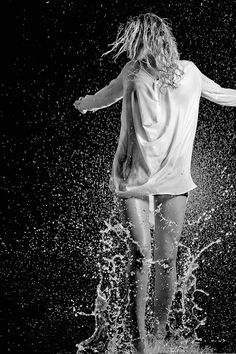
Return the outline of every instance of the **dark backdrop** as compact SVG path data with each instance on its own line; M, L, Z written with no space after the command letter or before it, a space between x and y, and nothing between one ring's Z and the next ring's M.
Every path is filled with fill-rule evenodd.
M235 88L235 18L232 13L236 1L193 0L183 1L160 0L98 1L72 0L24 1L5 1L1 13L1 83L3 102L1 109L1 189L4 206L2 210L1 259L1 301L8 341L8 353L75 353L75 344L92 333L94 324L91 317L75 316L73 305L89 313L93 310L98 281L97 270L97 249L101 230L112 209L113 199L107 185L118 138L121 102L94 114L80 115L73 107L73 103L79 96L95 92L117 76L126 59L123 55L114 65L110 56L100 59L101 55L115 38L119 23L126 21L129 16L150 11L170 19L182 59L192 60L202 72L222 86ZM190 195L182 239L196 252L209 243L221 237L223 241L204 253L197 273L198 285L211 294L201 302L207 315L207 322L200 332L204 342L216 348L218 352L235 352L233 333L234 325L233 307L234 262L235 187L234 182L235 161L233 157L234 107L221 107L202 98L192 163L192 176L198 187Z

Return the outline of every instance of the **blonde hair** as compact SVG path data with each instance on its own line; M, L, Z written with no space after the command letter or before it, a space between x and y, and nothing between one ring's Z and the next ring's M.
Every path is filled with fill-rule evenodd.
M134 17L130 17L126 24L122 24L120 25L116 39L113 43L108 45L113 47L102 55L102 56L117 50L119 51L112 57L116 60L122 52L126 52L129 59L133 61L136 68L145 67L152 69L158 70L159 74L159 80L161 83L161 87L166 87L177 88L176 80L181 78L184 73L178 66L179 54L177 48L177 44L172 32L170 24L167 21L152 13L146 13Z

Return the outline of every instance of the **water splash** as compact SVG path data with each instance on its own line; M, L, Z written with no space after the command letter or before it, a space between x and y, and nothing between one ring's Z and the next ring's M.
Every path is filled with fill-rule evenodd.
M126 325L125 320L127 317L129 301L129 297L124 288L123 284L126 282L125 275L127 260L127 252L128 246L127 241L130 237L129 229L124 228L120 222L112 223L111 217L107 223L105 220L106 229L101 231L102 236L100 246L100 252L102 258L98 265L100 281L97 290L97 297L93 314L95 318L95 329L94 333L91 337L77 345L78 349L77 353L87 352L88 347L93 349L93 353L101 353L101 350L105 350L104 344L107 346L106 353L118 353L116 348L122 349L121 353L130 352L131 348L129 343L131 338L126 336ZM78 314L84 314L79 311Z
M200 320L198 314L197 316L197 311L203 311L203 308L199 307L194 298L196 293L200 293L209 296L209 293L197 287L197 279L194 271L200 267L197 261L203 253L205 251L212 246L221 242L221 239L216 239L218 240L212 242L203 248L195 255L192 254L190 248L183 244L179 242L179 246L185 248L187 251L187 258L184 264L184 273L179 279L177 283L177 288L176 292L180 298L180 308L175 307L173 310L174 317L175 319L180 312L182 322L179 328L172 329L172 334L176 336L182 335L185 336L192 334L193 339L196 341L201 341L197 334L197 330L199 327L204 325L206 321L206 317Z
M100 279L97 289L97 296L94 310L91 314L87 314L74 308L75 315L93 316L95 323L95 330L92 336L77 345L77 354L85 353L124 354L134 353L131 344L131 337L127 329L128 325L126 318L128 317L129 295L125 290L127 285L125 276L128 259L129 241L133 241L129 229L124 227L118 220L116 214L117 212L115 207L109 220L105 222L106 228L101 231L100 252L101 259L98 264L99 279ZM191 353L205 353L205 350L199 348L197 343L201 341L197 334L197 330L206 323L206 318L201 315L203 308L199 306L195 298L197 293L206 296L210 295L205 291L197 287L197 278L194 273L199 267L198 261L206 250L220 243L222 239L218 238L217 240L213 241L194 254L188 246L179 242L179 247L186 251L181 261L183 263L182 272L177 282L176 290L172 307L169 313L169 326L172 338L168 343L161 341L155 340L150 332L147 336L146 342L147 348L147 353L187 353L191 348ZM216 210L212 208L209 212L203 212L197 221L187 224L192 225L199 224L203 219L204 223L211 219L211 213ZM149 305L151 301L150 286L149 291L147 305L147 316L150 325L152 314ZM149 260L150 265L154 265L157 261ZM207 347L207 354L212 351Z

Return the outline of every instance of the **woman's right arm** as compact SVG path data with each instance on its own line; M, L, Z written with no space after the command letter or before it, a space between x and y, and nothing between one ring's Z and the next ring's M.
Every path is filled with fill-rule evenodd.
M83 98L81 98L77 101L74 103L75 107L83 111L95 111L109 106L113 104L119 100L123 97L123 88L122 75L120 74L116 79L112 80L109 84L93 95L87 95ZM76 104L78 104L78 107L76 107Z
M236 106L236 89L224 88L219 85L200 72L201 74L202 85L201 92L201 97L203 97L213 102L223 106Z
M113 104L119 100L123 98L123 79L124 73L125 73L128 66L128 62L124 67L120 73L117 78L113 79L110 83L95 94L93 95L87 95L84 97L80 97L74 104L75 108L79 109L82 113L86 113L86 111L92 111L94 112L98 110L109 106Z
M127 73L132 67L132 63L130 60L123 68L117 78L112 80L109 84L93 95L87 95L84 97L80 97L74 104L75 108L76 108L82 113L86 113L86 111L92 111L94 112L98 110L109 106L113 104L119 100L123 98L123 81L124 77Z

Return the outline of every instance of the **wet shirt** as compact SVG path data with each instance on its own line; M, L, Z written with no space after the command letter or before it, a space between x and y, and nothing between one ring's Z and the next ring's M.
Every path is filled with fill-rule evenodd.
M197 186L192 179L191 172L191 162L194 140L197 126L200 96L224 106L236 106L236 90L223 88L204 75L192 61L180 60L179 64L184 72L183 78L177 83L178 87L174 89L168 87L164 93L159 90L160 82L142 68L132 78L130 74L131 62L125 65L119 76L108 85L94 95L87 95L81 102L81 109L94 111L108 106L123 98L119 139L117 149L114 157L110 182L110 188L119 197L124 198L146 196L150 197L156 194L181 194L196 188Z

